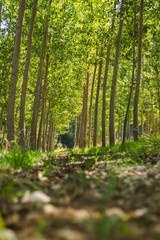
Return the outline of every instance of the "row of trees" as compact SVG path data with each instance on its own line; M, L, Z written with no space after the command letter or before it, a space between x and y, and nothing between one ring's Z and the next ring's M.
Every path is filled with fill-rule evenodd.
M61 0L56 2L37 0L19 0L12 1L0 0L0 21L1 25L0 32L1 51L0 64L0 106L1 110L0 121L0 128L2 143L6 137L10 144L15 140L23 147L28 146L34 149L53 150L56 131L60 134L68 124L76 119L75 136L75 146L82 147L100 144L105 147L108 138L110 145L115 144L115 138L123 137L123 144L127 133L130 137L132 124L134 140L138 140L139 125L141 125L141 133L149 133L151 127L152 133L160 132L160 94L159 71L160 64L158 52L160 27L158 14L160 7L158 0L140 1L127 0L103 1L95 0L91 1Z

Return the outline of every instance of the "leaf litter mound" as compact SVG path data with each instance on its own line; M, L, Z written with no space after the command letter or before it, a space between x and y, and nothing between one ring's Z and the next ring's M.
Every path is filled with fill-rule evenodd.
M146 156L144 162L132 163L130 159L112 156L112 160L104 161L107 158L105 152L99 156L83 154L76 154L60 153L42 160L41 163L36 165L29 170L19 170L1 169L0 176L0 240L94 240L105 240L109 239L116 240L156 240L160 239L160 156L157 154Z

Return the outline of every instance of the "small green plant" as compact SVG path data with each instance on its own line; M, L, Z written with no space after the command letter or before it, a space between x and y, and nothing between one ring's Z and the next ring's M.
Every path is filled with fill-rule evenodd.
M19 146L16 145L13 149L5 153L6 152L1 153L0 156L0 162L1 166L6 166L11 167L15 169L23 168L24 169L28 169L32 167L33 163L34 163L38 160L40 156L40 152L36 151L27 150L19 147Z

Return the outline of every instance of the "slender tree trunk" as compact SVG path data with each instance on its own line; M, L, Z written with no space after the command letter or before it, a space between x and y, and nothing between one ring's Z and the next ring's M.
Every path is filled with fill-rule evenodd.
M109 63L110 59L110 54L112 46L112 41L110 41L110 42L107 49L107 54L106 58L105 71L103 83L103 90L102 107L102 146L105 147L106 145L106 88L108 76ZM115 19L115 15L113 15L113 16L112 24L111 29L113 33ZM114 10L116 7L116 0L114 4Z
M158 134L158 120L156 116L155 125L155 136L159 135Z
M108 45L107 54L105 68L105 72L103 84L103 96L102 111L102 146L105 147L106 145L106 89L108 74L109 63L110 53L112 45L111 43Z
M128 115L128 139L130 139L130 119Z
M149 125L149 111L147 111L147 115L146 119L147 117L146 126L146 132L148 136L150 134Z
M42 151L45 152L46 150L46 143L47 139L48 125L49 118L50 108L51 103L49 103L48 111L47 112L46 121L44 121L43 132L43 138L42 147Z
M141 135L145 134L144 133L144 126L143 113L143 102L141 105Z
M121 17L119 25L118 38L117 37L116 48L115 58L114 67L114 71L112 81L111 93L110 102L110 107L109 124L109 141L110 145L116 144L115 143L115 136L114 131L115 131L114 127L115 115L114 111L115 107L115 103L116 87L118 72L118 67L120 51L120 47L121 39L123 24L123 10L124 0L122 0L121 11Z
M141 73L141 66L142 50L142 42L143 26L143 14L144 0L141 0L140 11L140 17L139 24L140 24L139 31L139 39L138 56L138 66L137 73L136 88L135 93L134 104L133 121L133 129L134 141L138 141L138 110L139 94L140 83Z
M47 40L48 30L48 18L46 22L45 29L43 39L41 52L40 59L39 69L38 71L37 82L35 92L34 104L33 109L32 119L31 128L30 141L30 145L31 149L36 149L36 144L37 126L38 116L40 103L41 95L42 79L43 65L45 56ZM49 8L51 4L51 0L50 0L49 4Z
M74 138L74 149L77 145L77 139L78 125L78 120L75 121L75 125Z
M48 151L53 151L54 149L54 143L55 133L56 129L53 123L53 113L52 111L50 118L49 134L48 139Z
M77 136L77 147L80 147L81 135L82 119L82 112L79 116L78 122L79 124L78 123Z
M22 34L23 21L25 8L25 0L21 0L20 2L18 16L16 32L15 39L14 49L13 56L13 60L11 76L9 94L8 104L7 121L7 138L10 143L13 139L14 140L14 118L15 104L16 92L16 88L18 77L19 59L20 55L20 51Z
M98 121L97 123L98 115L98 109L99 93L100 89L101 79L102 68L103 60L101 60L99 65L98 80L97 86L96 99L95 106L94 121L94 128L93 143L94 148L97 144L97 129Z
M135 73L135 65L136 63L135 58L135 54L136 38L136 0L135 2L134 18L134 30L133 45L133 62L132 75L132 79L131 83L129 96L128 101L128 103L125 116L124 122L123 133L123 137L122 144L124 144L125 143L126 133L127 120L129 112L131 100L132 99L132 95L134 83Z
M87 121L87 117L88 101L88 97L89 81L89 73L87 70L87 76L86 83L84 87L84 91L83 104L82 114L81 127L80 126L81 130L80 143L79 145L81 148L86 146L86 135Z
M43 91L43 100L42 107L41 118L40 122L39 131L37 143L37 149L40 149L41 147L42 132L45 119L45 111L46 99L47 83L48 75L49 59L48 55L47 54L46 66L46 70L44 82Z
M0 134L2 130L3 117L4 113L4 104L1 109L1 113L0 122Z
M155 134L155 122L154 111L154 107L152 103L152 113L151 117L152 127L152 134Z
M54 125L53 124L52 122L50 137L49 146L49 151L53 151L54 150L55 140L56 129Z
M93 77L92 84L92 86L90 100L89 115L89 125L88 140L88 148L90 148L91 144L91 139L92 125L92 111L93 97L94 88L95 80L97 65L95 65Z
M32 14L30 23L30 27L28 35L27 48L27 52L26 56L25 67L23 77L22 92L21 96L20 113L19 125L20 135L20 145L24 147L25 145L25 128L24 124L25 110L25 106L26 92L27 88L28 76L29 69L31 56L32 43L32 39L34 26L36 14L37 8L37 4L38 0L34 0L32 10Z

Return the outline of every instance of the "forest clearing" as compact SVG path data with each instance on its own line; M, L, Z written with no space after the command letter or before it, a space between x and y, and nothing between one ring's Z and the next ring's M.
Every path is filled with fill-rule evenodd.
M159 52L160 40L160 0L81 0L0 0L0 240L154 240L160 240L160 79L159 75L160 65L160 56Z

